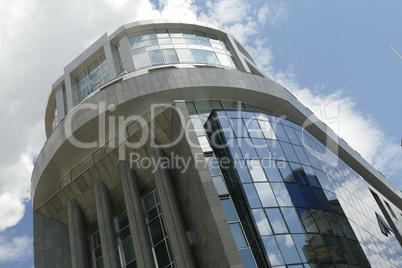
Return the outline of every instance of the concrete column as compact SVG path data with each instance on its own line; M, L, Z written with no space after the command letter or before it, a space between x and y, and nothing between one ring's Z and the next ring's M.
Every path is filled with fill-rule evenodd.
M84 230L83 217L81 209L78 203L74 198L68 202L67 206L68 214L69 236L70 244L71 260L71 264L73 268L84 268L88 267L88 261L87 248L85 242L85 235Z
M98 223L100 239L104 265L104 267L120 267L120 263L118 251L117 246L116 234L113 222L111 205L109 193L107 188L104 183L98 180L94 184L94 191Z
M120 161L119 165L120 175L122 183L126 205L127 215L130 227L130 230L132 237L136 259L137 267L141 268L154 267L154 263L152 254L150 241L142 207L140 193L135 172L130 167L129 163L126 161Z
M147 154L152 160L152 169L156 171L153 174L156 189L160 200L164 220L169 238L171 243L171 247L175 262L177 267L196 267L193 260L192 254L186 236L186 231L180 214L178 205L172 183L169 176L168 170L160 167L155 167L155 163L159 163L159 159L164 156L163 152L161 148L155 148L149 141L146 146ZM154 144L158 143L154 140Z

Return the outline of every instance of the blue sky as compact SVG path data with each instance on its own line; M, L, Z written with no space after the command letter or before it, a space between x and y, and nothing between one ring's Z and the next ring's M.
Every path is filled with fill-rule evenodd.
M163 17L172 17L193 20L199 20L218 25L236 37L249 50L259 66L267 75L281 83L314 112L318 114L356 150L402 190L402 155L401 139L402 61L389 47L389 43L402 54L402 36L400 31L402 2L393 0L374 3L360 0L350 1L264 1L230 0L198 1L187 0L135 1L122 0L54 1L49 0L11 1L0 0L0 99L0 119L3 130L0 134L2 149L0 153L0 245L0 267L33 267L32 238L32 216L30 198L30 174L32 170L32 160L39 152L45 141L44 126L44 110L51 85L62 73L64 67L94 41L106 32L111 33L123 24L140 19Z

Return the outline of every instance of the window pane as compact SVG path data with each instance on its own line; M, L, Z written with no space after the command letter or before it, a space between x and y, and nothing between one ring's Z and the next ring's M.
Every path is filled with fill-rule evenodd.
M260 159L272 159L273 157L270 151L266 142L265 143L265 139L252 139L254 146Z
M246 161L248 167L252 178L254 182L265 181L267 181L266 177L259 161L260 160L250 160Z
M258 120L265 137L265 138L270 139L277 139L275 134L272 128L270 123L267 121Z
M288 126L284 126L284 130L285 130L288 136L291 143L295 144L300 145L300 143L293 129L294 128L292 128ZM284 123L283 119L282 122L283 123ZM287 119L286 121L288 122Z
M242 230L239 223L231 223L230 226L232 233L234 237L234 239L238 248L243 248L247 247L247 243Z
M320 209L320 206L317 199L316 198L312 189L310 186L302 185L300 185L300 189L308 206L311 208L318 209Z
M253 209L252 212L258 229L261 236L270 235L272 235L272 231L265 214L263 209Z
M244 250L239 250L240 255L243 263L244 267L251 268L257 268L257 267L254 260L253 256L250 250L251 249L242 249Z
M285 141L289 142L289 140L284 130L282 125L279 123L275 124L274 123L273 127L275 131L276 135L278 139L278 140Z
M227 145L229 149L231 155L233 159L237 160L238 159L243 159L243 157L241 153L236 140L234 139L227 139Z
M230 121L233 127L233 129L235 133L236 137L248 137L247 131L243 122L242 119L236 118L231 118Z
M207 163L209 169L212 176L219 175L220 175L220 170L219 165L215 157L211 156L213 157L205 157L205 159Z
M168 252L166 247L165 240L154 247L156 257L157 257L158 266L160 267L164 267L170 263Z
M223 54L217 53L216 53L219 60L221 64L225 66L228 66L232 67L232 66L231 62L228 56Z
M257 120L253 119L245 119L244 122L247 128L250 135L250 137L255 138L264 138L264 136L261 130Z
M287 183L286 182L286 186L293 202L296 207L307 207L307 205L302 193L298 185L297 184Z
M310 162L309 162L307 157L305 153L303 148L299 146L295 145L293 145L293 147L299 160L301 161L299 162L305 165L310 165Z
M301 261L295 246L292 239L291 235L277 235L276 238L279 248L281 251L286 264L300 263Z
M270 208L265 210L268 216L270 222L273 229L274 233L278 234L279 233L288 233L288 231L284 221L281 213L279 209L277 208Z
M154 207L156 205L155 201L154 196L155 195L151 194L149 195L143 199L143 204L145 211L147 211Z
M187 49L176 49L176 51L178 55L180 61L183 62L193 62L193 59L189 50Z
M271 183L271 186L278 202L279 206L292 206L292 202L287 189L284 183Z
M247 139L241 138L243 139L237 139L238 144L243 155L244 159L257 159L258 157L253 145L251 139Z
M209 46L210 48L211 45L209 41L205 40L199 39L200 45L205 46Z
M157 218L157 219L150 223L149 222L149 227L151 234L151 236L153 244L154 245L156 244L164 238L163 232L162 229L159 218Z
M296 162L300 162L299 161L295 153L291 144L289 143L284 142L280 142L280 143L288 161Z
M274 160L262 160L262 165L266 174L268 178L268 181L273 182L281 182L283 181L278 169Z
M255 186L260 198L261 202L262 203L264 207L274 207L278 206L269 183L255 183Z
M123 253L125 261L126 264L131 262L131 261L135 259L134 250L133 244L131 239L130 239L122 243Z
M313 255L314 257L314 253L309 254L309 248L311 251L311 247L308 246L307 238L306 235L302 234L296 234L292 235L296 247L301 257L303 262L307 262L306 256Z
M215 187L217 190L219 195L224 195L228 194L228 191L224 182L221 176L214 176L216 177L212 177Z
M272 236L268 236L262 238L266 253L267 253L269 260L272 266L281 265L285 264L284 263L276 242L274 237Z
M204 52L206 56L207 60L210 64L220 64L218 59L215 53L210 51L206 51L206 49Z
M256 191L253 184L244 184L243 187L248 201L251 208L256 208L261 207L261 204Z
M136 68L139 69L150 65L150 62L148 56L146 52L142 52L144 53L140 53L133 56Z
M174 63L179 62L179 60L174 49L164 49L163 52L164 55L167 63Z
M309 209L302 208L298 208L297 211L300 217L306 232L311 233L318 233L318 229L316 225Z
M207 61L204 54L202 50L195 49L191 49L191 52L196 63L207 63Z
M164 59L160 50L155 50L151 51L148 51L148 54L150 58L151 64L154 65L162 64L164 63Z
M287 182L296 182L295 177L294 179L293 173L288 163L289 162L282 161L278 161L276 162L279 170L282 175L284 181Z
M283 215L286 221L290 232L293 233L303 233L304 231L302 227L301 223L297 214L297 213L294 208L281 208Z
M234 161L234 165L237 172L239 176L242 183L252 182L250 181L252 181L248 170L244 161L238 160L240 161Z
M221 202L223 208L228 222L231 222L238 221L238 218L235 209L234 209L232 201L229 199L222 199Z
M267 142L272 153L274 158L280 160L286 160L285 154L284 154L282 149L278 141L274 140L267 139L266 142Z

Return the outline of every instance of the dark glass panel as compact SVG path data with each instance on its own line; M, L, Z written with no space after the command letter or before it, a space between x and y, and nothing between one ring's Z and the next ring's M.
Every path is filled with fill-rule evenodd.
M291 235L287 234L289 235L276 235L275 237L277 241L280 250L282 254L284 260L286 264L291 264L300 263L301 261L293 241Z
M293 208L286 208L282 207L281 209L284 217L288 226L290 232L293 233L302 233L305 231L304 230L297 214L296 210Z
M129 227L126 228L120 231L119 236L122 241L123 241L127 238L131 236L130 229Z
M312 168L309 166L303 165L303 169L309 181L312 186L321 187L321 186L314 172L313 168Z
M304 169L299 169L299 170L295 172L295 171L293 172L294 176L294 177L299 184L304 185L309 185L309 183L308 179L303 170Z
M312 190L311 186L301 185L300 184L300 189L306 202L309 208L320 209L320 206L317 199L314 194L313 190Z
M321 234L332 234L332 232L328 223L325 216L324 212L321 210L319 210L311 209L311 215L312 215L319 230Z
M155 253L159 267L164 267L171 263L170 262L169 255L166 246L165 241L163 241L154 247Z
M236 212L234 208L231 200L229 199L222 199L221 202L223 208L228 222L238 221L239 220L237 216Z
M158 217L157 219L150 223L149 222L149 227L151 234L152 241L154 245L156 244L164 238L164 237L161 225L160 220Z
M272 266L280 265L284 265L284 262L274 237L272 236L268 236L262 238L266 253Z
M285 222L279 209L280 208L267 208L269 209L265 209L274 233L276 234L283 233L288 233L288 230L286 226Z
M308 248L307 237L305 234L292 234L292 237L295 243L297 249L302 260L302 262L307 262L309 259L309 255L311 255L315 256L314 253L310 252L309 252Z
M296 209L302 222L306 232L311 233L318 233L318 229L316 225L309 209L302 208L298 208Z
M313 190L322 209L329 211L332 211L332 209L327 199L325 194L321 188L312 187Z
M131 239L128 240L122 243L122 248L125 261L125 263L129 263L135 259L134 249L133 244Z
M286 183L286 186L288 190L293 202L296 207L307 207L307 204L301 191L298 185L296 184Z
M154 207L156 205L154 196L155 195L151 194L149 195L142 200L145 212L146 211L147 211Z
M255 208L262 207L256 191L253 184L244 184L243 187L248 201L251 208Z
M323 189L330 190L328 191L333 191L333 190L327 178L327 177L324 172L323 172L319 170L315 170L315 172L320 183Z

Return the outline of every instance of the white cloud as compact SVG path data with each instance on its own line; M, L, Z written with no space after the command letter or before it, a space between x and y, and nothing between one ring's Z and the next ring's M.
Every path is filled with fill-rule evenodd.
M32 245L32 238L25 236L16 237L10 240L4 237L0 236L0 262L9 262L13 261L16 262L20 262L32 256L33 252Z
M268 22L272 25L276 25L282 22L286 19L288 18L287 8L286 4L282 2L279 3L277 2L270 1L266 3L257 11L257 16L259 23L263 25L267 22Z

